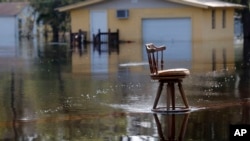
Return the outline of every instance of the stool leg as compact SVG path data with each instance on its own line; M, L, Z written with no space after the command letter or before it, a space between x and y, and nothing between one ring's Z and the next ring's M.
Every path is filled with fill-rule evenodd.
M167 95L166 96L167 100L166 98L167 104L166 102L167 106L167 111L171 110L170 109L170 105L171 93L171 85L169 82L167 85L167 94L166 92Z
M174 83L171 83L171 89L172 103L172 109L175 110L175 88Z
M155 99L153 107L153 109L156 109L156 107L158 103L162 90L163 85L163 81L162 83L161 81L158 87L157 93Z
M178 82L178 85L180 93L182 97L184 103L187 109L188 107L189 109L189 105L186 97L182 86L181 82Z

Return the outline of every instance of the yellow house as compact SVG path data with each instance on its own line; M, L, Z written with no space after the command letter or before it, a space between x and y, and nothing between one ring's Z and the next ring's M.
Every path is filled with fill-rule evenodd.
M206 64L206 60L212 61L213 52L213 48L216 48L216 56L217 64L222 64L223 60L223 52L226 52L226 60L229 64L234 61L233 47L234 29L234 17L235 9L244 7L242 5L225 2L214 0L85 0L85 1L57 8L58 11L63 12L69 12L71 19L71 28L72 32L76 32L80 29L88 33L87 40L93 41L92 36L93 34L97 34L99 29L103 32L107 32L109 28L112 32L119 29L119 34L120 40L127 41L132 41L136 43L131 45L127 44L122 46L135 46L132 51L137 55L126 54L124 58L119 60L125 60L129 56L134 58L138 62L145 60L145 51L141 48L146 43L152 42L158 45L167 45L168 51L166 56L169 61L183 61L184 67L193 68L193 69L203 71L203 69L198 68L192 64L197 61L203 64ZM227 43L226 45L222 44L217 44L217 41ZM199 51L206 47L205 52ZM209 66L208 70L212 70L212 66ZM190 64L185 62L192 60Z
M91 40L93 34L97 34L99 28L103 32L107 32L108 28L115 32L118 28L120 32L120 39L128 41L140 41L151 40L155 42L168 40L172 41L185 40L189 40L198 41L202 40L233 39L234 33L234 14L235 8L242 8L242 5L213 0L205 0L207 1L199 0L88 0L58 8L57 10L61 12L70 11L72 32L76 32L80 29L88 32L88 40Z

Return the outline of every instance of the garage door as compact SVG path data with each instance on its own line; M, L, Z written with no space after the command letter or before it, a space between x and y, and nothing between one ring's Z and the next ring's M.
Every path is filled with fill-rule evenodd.
M167 46L167 50L165 55L168 60L176 60L189 61L191 60L192 50L192 29L191 22L190 18L166 18L162 19L143 19L142 24L142 30L143 44L148 43L153 43L157 45L165 45Z

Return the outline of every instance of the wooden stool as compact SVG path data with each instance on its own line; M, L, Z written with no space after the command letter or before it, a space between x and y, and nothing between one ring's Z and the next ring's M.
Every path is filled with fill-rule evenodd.
M166 48L165 46L156 47L152 43L148 44L145 44L148 56L148 60L150 68L151 75L150 75L153 80L158 80L159 84L152 111L159 112L181 112L188 111L189 107L187 99L182 86L182 80L191 73L188 71L190 70L183 68L167 69L163 70L163 63L164 65L163 56L163 51L167 49ZM167 92L166 103L167 103L166 107L157 107L158 102L162 92L163 86L165 83L167 88L166 90ZM176 107L175 104L175 84L177 84L185 107ZM171 108L170 103L172 103L172 107Z

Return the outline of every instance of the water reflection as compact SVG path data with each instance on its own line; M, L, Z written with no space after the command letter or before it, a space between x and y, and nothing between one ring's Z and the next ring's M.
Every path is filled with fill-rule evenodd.
M13 48L13 47L17 47L19 43L19 39L18 38L14 36L13 38L12 33L5 33L5 36L1 36L1 40L0 45L1 48L4 48L8 50L10 48L14 49Z
M10 101L12 116L12 120L13 136L10 131L9 134L7 131L7 136L4 137L4 140L9 140L7 139L13 140L17 140L21 139L26 140L32 140L37 138L36 126L37 125L32 122L37 118L35 116L34 101L27 97L26 98L23 92L23 82L20 76L18 76L13 70L10 77L10 92L11 96Z
M191 71L196 73L218 71L216 72L224 71L228 71L230 72L235 71L235 50L234 45L232 41L221 41L215 42L210 41L202 42L193 42L193 47L182 49L178 46L183 46L183 48L188 44L190 46L191 43L187 43L182 42L183 45L173 45L167 42L167 50L168 51L164 52L165 56L165 64L166 68L182 67L189 68ZM85 45L83 49L76 49L72 54L72 72L79 73L99 73L116 72L120 69L119 66L126 67L130 69L136 69L141 67L129 67L132 66L146 66L147 58L144 46L144 44L138 43L132 43L130 44L122 44L118 46L112 46L110 47L106 44L101 44L96 46L90 45ZM176 55L175 52L181 52L181 55ZM160 45L164 44L166 42L161 42ZM181 58L184 56L190 56L188 57Z
M159 135L160 141L183 141L185 136L187 125L188 123L189 113L185 113L187 114L184 114L184 118L181 120L183 121L179 120L177 122L177 117L183 116L181 115L183 114L179 114L161 115L161 117L163 118L162 125L159 119L157 114L154 114L155 121L157 126L158 133ZM177 125L179 126L181 127L177 127ZM179 131L177 130L178 128L179 130Z
M76 50L72 52L72 72L75 73L112 73L117 72L121 70L127 69L131 69L135 71L139 71L143 69L139 67L134 67L128 68L121 66L120 68L120 64L126 64L128 63L135 62L139 62L139 63L143 62L142 58L141 49L138 45L139 44L121 44L118 46L112 46L110 47L106 44L102 44L95 46L91 44L89 44L85 47L84 52L84 54L79 53L80 50Z
M217 42L209 41L205 41L201 42L194 42L193 44L193 48L192 70L194 70L196 72L203 72L216 71L225 70L234 71L235 69L235 50L234 45L232 41L215 41Z
M174 137L178 140L179 135L185 140L228 140L228 124L250 123L249 100L249 78L248 59L243 63L235 53L233 44L227 41L217 42L192 42L192 56L188 59L181 59L177 61L166 56L167 67L188 66L192 75L183 82L190 104L194 110L186 119L184 115L154 115L151 110L158 83L150 80L148 67L144 52L144 45L140 43L120 44L119 51L115 50L110 53L104 45L101 53L90 44L81 48L72 49L66 45L43 44L38 41L27 42L22 41L14 56L6 54L0 50L0 111L0 140L106 140L116 140L120 141L129 140L158 140ZM165 99L158 103L165 106ZM180 103L181 98L177 96L177 104ZM170 130L174 128L174 123L176 131Z
M242 123L246 124L250 124L250 104L248 103L247 103L250 96L250 88L247 86L250 86L250 66L249 68L250 55L249 57L250 52L249 47L250 49L250 41L247 39L244 40L243 53L243 68L240 72L239 77L240 75L239 87L238 85L239 93L239 98L242 99L243 102L242 107Z

